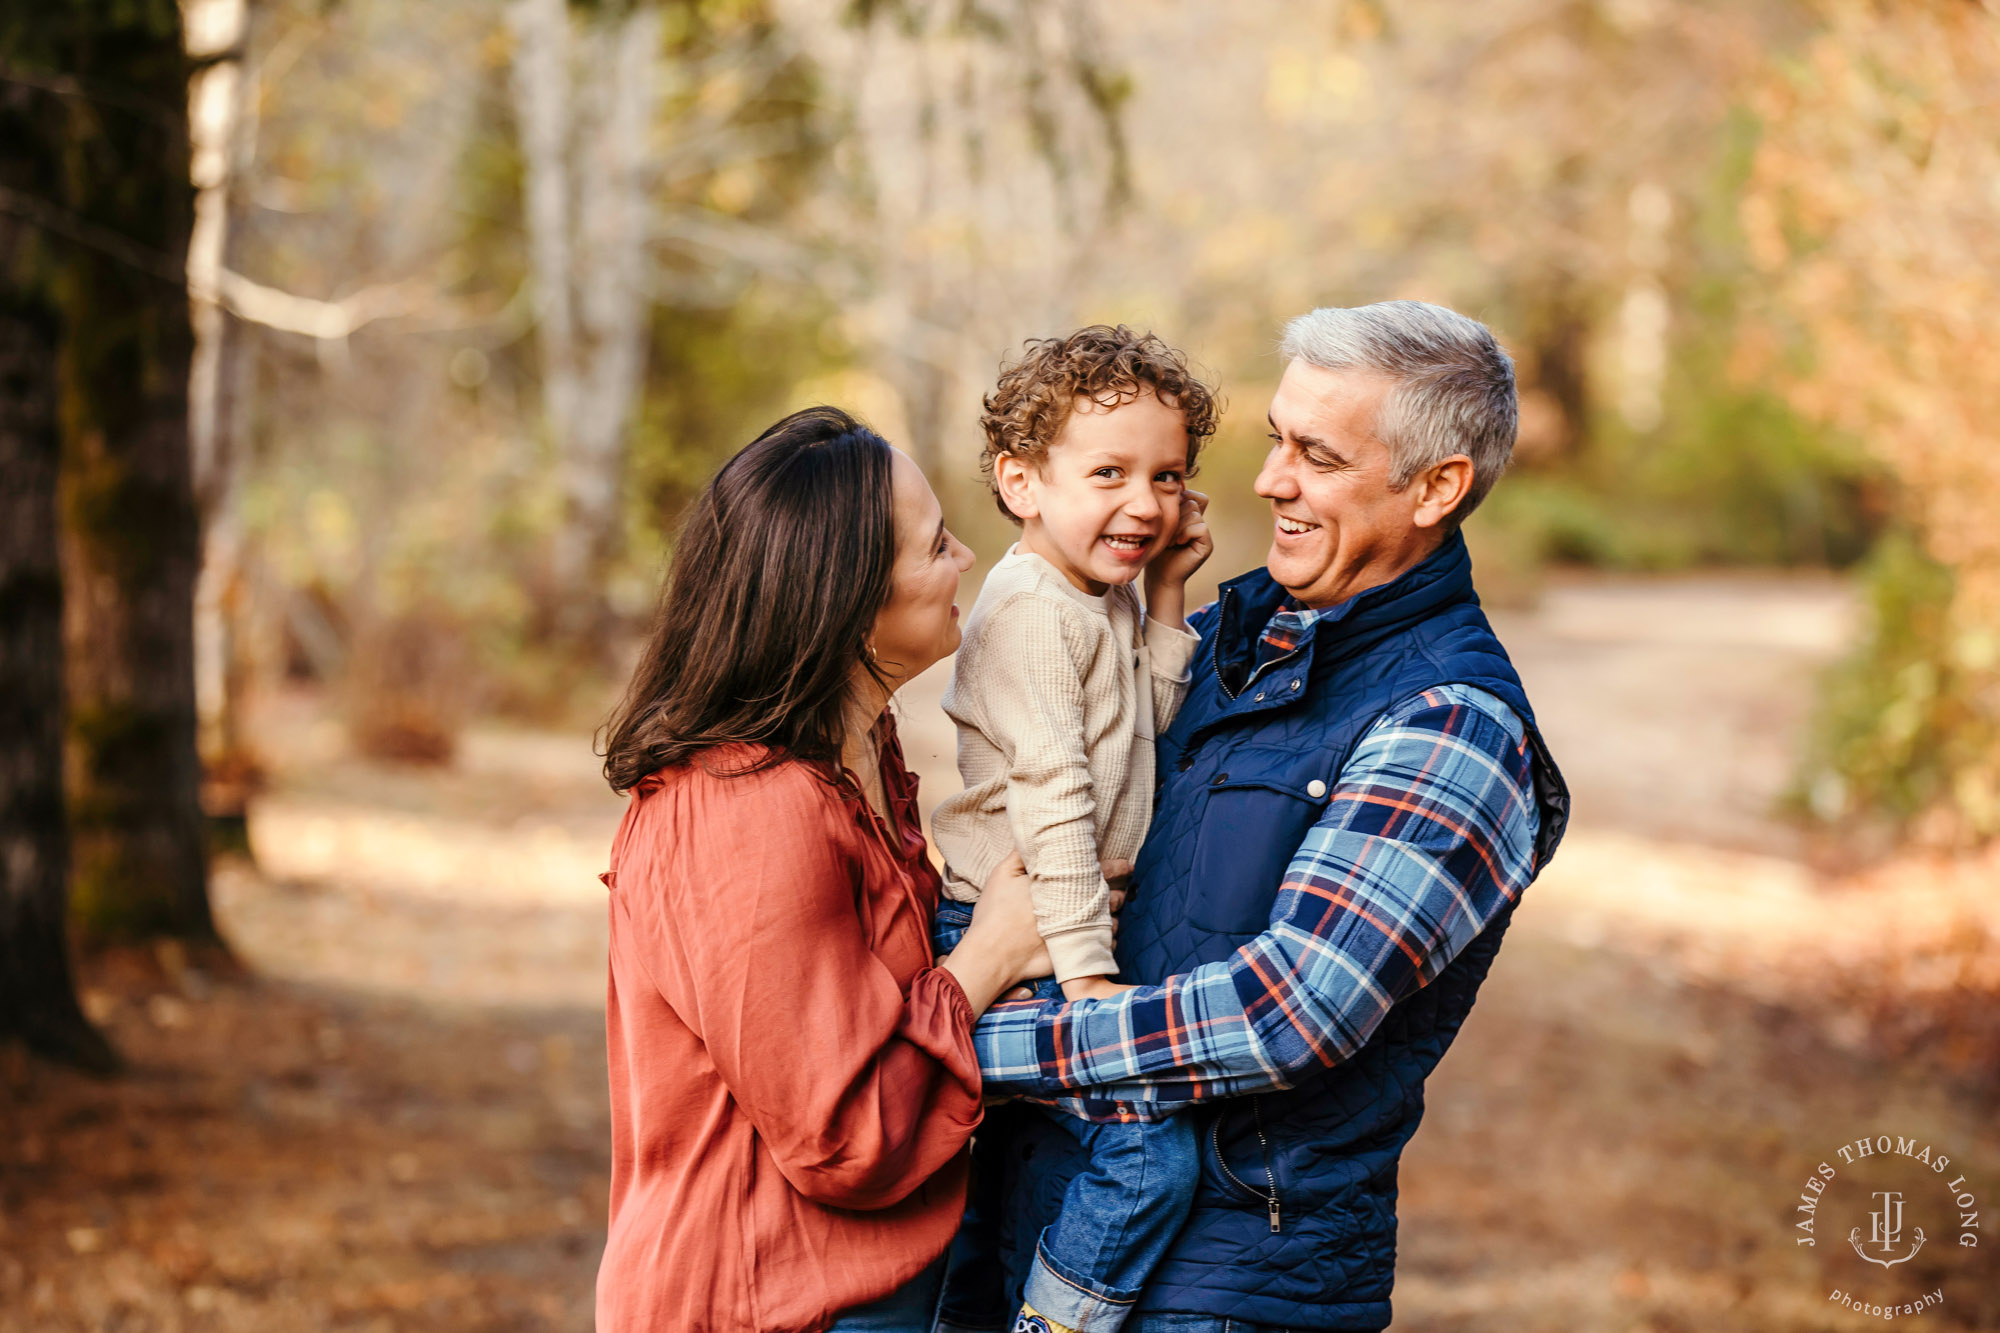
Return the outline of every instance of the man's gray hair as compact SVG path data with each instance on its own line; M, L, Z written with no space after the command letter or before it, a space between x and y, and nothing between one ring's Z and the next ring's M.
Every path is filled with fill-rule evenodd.
M1472 512L1492 489L1510 461L1519 421L1513 362L1484 324L1442 307L1417 301L1398 300L1351 308L1323 307L1293 319L1284 330L1281 355L1327 370L1374 370L1395 380L1376 423L1375 435L1389 450L1392 461L1391 487L1402 490L1423 470L1459 453L1471 458L1473 475L1469 492L1450 518L1452 527Z

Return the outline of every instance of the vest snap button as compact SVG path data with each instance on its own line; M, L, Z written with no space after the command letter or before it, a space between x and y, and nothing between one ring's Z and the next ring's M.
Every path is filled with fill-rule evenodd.
M1315 799L1325 797L1327 790L1327 786L1322 780L1314 779L1307 784L1306 790L1309 796Z
M1254 702L1260 702L1264 700L1266 696L1264 692L1259 692L1254 697Z
M1179 758L1176 765L1178 771L1185 772L1192 766L1194 759L1192 754L1184 752Z
M1218 772L1212 780L1212 785L1220 785L1226 782L1229 776L1227 772Z
M1295 691L1301 688L1301 682L1297 679L1290 681L1289 688Z

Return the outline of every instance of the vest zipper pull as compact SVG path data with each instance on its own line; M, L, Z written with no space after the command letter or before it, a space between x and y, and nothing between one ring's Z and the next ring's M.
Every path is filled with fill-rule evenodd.
M1279 1199L1274 1195L1267 1200L1270 1229L1271 1233L1279 1233L1281 1229L1281 1215Z

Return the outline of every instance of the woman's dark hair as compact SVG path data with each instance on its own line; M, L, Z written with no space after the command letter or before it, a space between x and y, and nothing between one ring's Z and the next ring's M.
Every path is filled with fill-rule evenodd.
M865 647L875 616L889 597L896 548L890 447L884 439L840 409L823 406L802 410L776 423L727 462L700 494L683 521L649 641L626 694L607 725L604 773L613 790L628 791L655 770L680 764L709 747L737 741L766 746L771 752L748 772L788 759L837 763L856 664L873 672Z

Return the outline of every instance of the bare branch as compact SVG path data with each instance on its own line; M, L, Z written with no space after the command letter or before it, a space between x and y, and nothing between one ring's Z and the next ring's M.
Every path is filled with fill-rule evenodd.
M196 300L216 300L237 317L266 327L329 341L344 340L369 323L418 313L434 294L428 281L417 279L368 286L332 302L304 297L262 284L226 269L219 272L215 291L191 290Z

